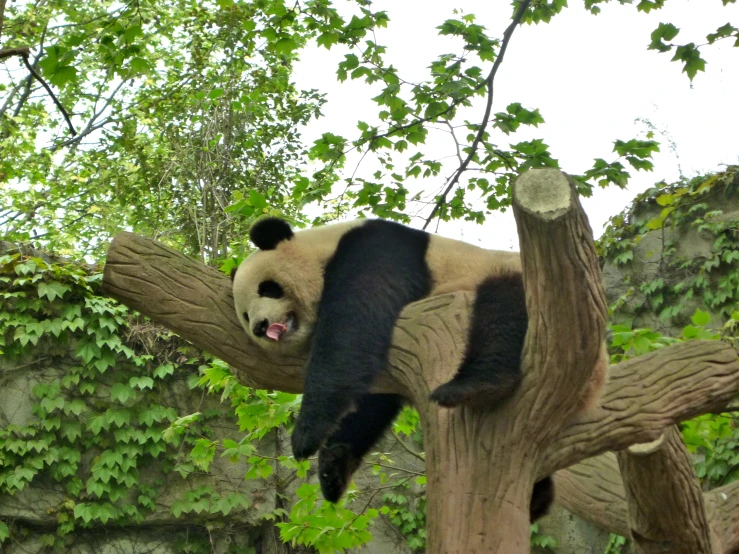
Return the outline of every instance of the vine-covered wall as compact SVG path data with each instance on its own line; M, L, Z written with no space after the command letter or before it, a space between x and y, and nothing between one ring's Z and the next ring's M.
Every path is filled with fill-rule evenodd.
M604 264L603 271L608 298L613 310L613 321L637 327L648 327L674 336L691 319L697 307L713 315L713 325L720 327L739 306L739 189L739 165L713 175L698 177L668 185L661 183L638 196L624 212L614 217L598 245Z
M256 552L274 530L263 518L275 510L276 497L273 486L260 475L243 479L254 464L212 455L211 442L230 440L235 446L244 438L236 423L235 410L196 386L200 378L198 370L209 358L164 330L129 313L125 308L99 294L100 268L86 268L31 252L25 254L6 242L0 245L0 510L0 539L5 552ZM275 456L275 433L267 433L259 440L259 453L266 459Z

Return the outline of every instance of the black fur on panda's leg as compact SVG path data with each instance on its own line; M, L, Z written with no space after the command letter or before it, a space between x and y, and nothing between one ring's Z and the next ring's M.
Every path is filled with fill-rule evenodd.
M530 522L532 523L547 514L554 500L554 485L551 477L547 477L535 483L530 504Z
M372 220L347 232L340 240L333 258L326 266L324 284L305 377L304 399L292 437L293 455L300 460L314 454L337 429L342 419L368 392L375 378L386 368L394 325L404 306L427 295L430 289L430 276L425 261L429 238L426 233L386 221Z
M393 421L404 404L403 398L399 395L385 394L370 394L364 396L358 403L357 410L346 415L342 420L338 431L330 436L319 452L319 480L324 498L331 502L337 502L344 494L353 474L359 466L364 456L376 443Z
M528 322L522 276L516 272L488 278L478 286L470 327L467 350L464 360L454 379L432 391L430 399L445 407L454 407L464 404L476 404L494 407L510 396L522 379L521 358Z

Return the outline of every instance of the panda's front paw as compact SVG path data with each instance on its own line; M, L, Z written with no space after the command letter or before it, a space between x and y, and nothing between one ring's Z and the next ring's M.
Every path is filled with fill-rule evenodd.
M328 437L331 435L335 428L335 424L321 421L311 421L299 416L292 434L291 441L293 456L299 460L303 460L315 454Z

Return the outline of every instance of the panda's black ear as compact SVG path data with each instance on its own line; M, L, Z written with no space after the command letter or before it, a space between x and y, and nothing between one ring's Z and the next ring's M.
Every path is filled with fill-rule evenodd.
M233 267L230 273L230 278L233 283L235 276L238 269L237 267Z
M250 237L252 242L261 250L273 250L282 240L288 240L293 236L293 232L288 222L282 219L275 217L267 217L259 220L253 225L250 231Z

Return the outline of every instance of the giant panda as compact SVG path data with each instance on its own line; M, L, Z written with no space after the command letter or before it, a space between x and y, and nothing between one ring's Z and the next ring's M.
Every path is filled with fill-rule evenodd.
M254 223L249 236L258 250L247 257L232 275L236 314L247 335L263 349L288 355L308 354L302 406L292 435L292 454L300 460L319 452L319 478L324 498L335 503L343 494L361 460L395 419L405 400L396 394L370 394L373 379L387 366L393 328L404 306L426 297L456 291L469 291L475 294L465 357L453 380L434 390L429 399L449 409L472 402L493 407L508 397L522 380L521 355L528 322L519 253L489 250L431 234L390 221L362 219L294 232L285 220L269 216ZM536 483L531 503L531 521L546 513L554 494L550 477ZM604 352L582 403L583 410L593 404L606 376Z

